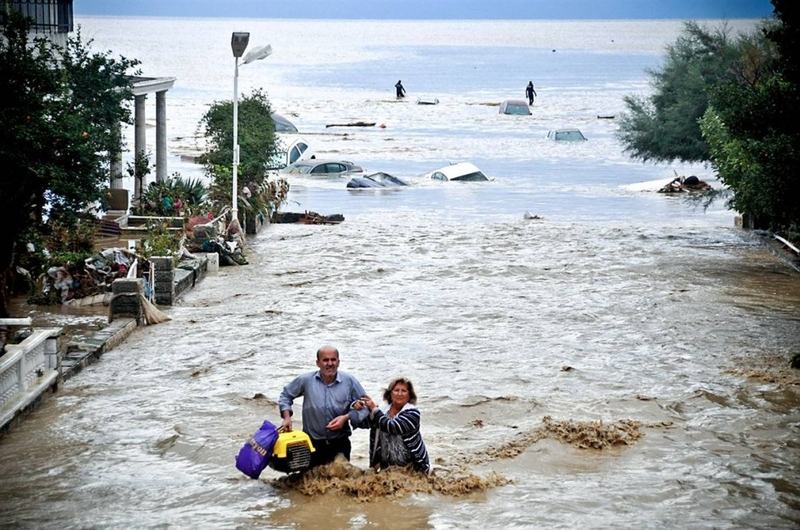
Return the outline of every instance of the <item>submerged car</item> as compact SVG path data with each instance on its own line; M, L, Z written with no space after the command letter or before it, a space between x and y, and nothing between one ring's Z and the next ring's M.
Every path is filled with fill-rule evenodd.
M547 134L547 138L551 140L558 141L586 141L587 139L580 130L575 128L565 129L550 130Z
M302 160L310 158L313 154L309 149L309 145L302 139L297 139L290 143L286 151L286 165L290 165Z
M369 175L353 178L347 183L346 187L352 189L365 189L384 188L403 187L408 185L405 181L386 173L382 172L378 172Z
M363 169L352 162L343 160L325 160L310 159L298 161L286 167L282 173L289 175L317 177L340 177L359 176L364 174Z
M275 132L282 133L297 133L298 131L297 127L286 118L274 112L270 114L274 124L274 128Z
M433 180L440 181L487 181L489 180L481 170L471 163L465 162L454 164L436 170L426 174L424 176Z
M309 159L315 155L313 150L305 139L292 135L282 135L280 145L274 158L270 161L269 165L270 169L276 169L280 170L299 161Z
M531 115L530 107L526 101L522 100L505 100L500 104L499 111L500 114L513 115Z

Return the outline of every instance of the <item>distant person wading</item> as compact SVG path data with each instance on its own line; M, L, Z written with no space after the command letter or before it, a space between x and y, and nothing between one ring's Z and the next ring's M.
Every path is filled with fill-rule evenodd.
M395 85L396 91L396 96L398 99L406 97L405 96L405 90L400 79Z
M534 99L537 95L534 88L534 84L530 80L526 88L526 96L528 100L528 104L532 106L534 102Z

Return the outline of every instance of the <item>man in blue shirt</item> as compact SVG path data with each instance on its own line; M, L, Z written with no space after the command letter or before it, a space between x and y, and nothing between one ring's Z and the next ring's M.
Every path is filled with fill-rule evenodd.
M278 401L280 412L283 419L282 428L292 431L292 406L294 399L300 396L304 397L302 411L303 431L309 435L316 450L312 455L312 467L333 461L337 453L342 453L349 461L351 448L349 437L352 433L347 420L352 420L354 424L361 422L366 416L368 412L364 410L358 411L351 408L352 404L366 394L361 384L351 375L338 371L340 361L338 350L331 346L324 346L318 350L316 363L319 370L300 375L283 388Z

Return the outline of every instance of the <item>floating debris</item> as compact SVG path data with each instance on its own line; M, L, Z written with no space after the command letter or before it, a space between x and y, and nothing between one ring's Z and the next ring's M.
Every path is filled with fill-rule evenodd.
M376 125L376 122L367 122L359 121L355 122L340 124L326 124L325 128L336 127L372 127Z
M693 175L687 177L681 176L677 176L669 183L657 191L660 193L665 193L669 194L673 193L696 192L702 192L711 190L713 188L704 181Z
M322 215L316 212L306 211L304 213L288 212L277 212L273 214L272 223L320 224L338 224L344 221L344 216L340 214Z

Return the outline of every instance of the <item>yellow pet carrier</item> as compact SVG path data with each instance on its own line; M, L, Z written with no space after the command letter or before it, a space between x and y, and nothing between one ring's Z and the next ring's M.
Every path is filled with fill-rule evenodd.
M287 473L304 470L309 468L311 460L311 455L315 450L309 437L305 432L299 431L291 431L289 432L281 432L273 448L273 452L272 457L269 462L269 466L275 470Z

